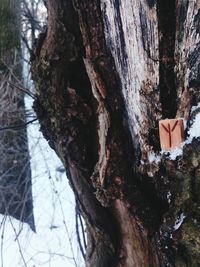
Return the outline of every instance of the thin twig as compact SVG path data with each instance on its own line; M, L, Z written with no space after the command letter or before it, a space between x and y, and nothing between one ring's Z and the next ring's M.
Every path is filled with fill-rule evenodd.
M34 95L28 91L29 90L18 86L10 81L6 79L4 80L10 84L10 85L23 92L30 96L31 98L36 99L35 95Z
M26 37L22 35L21 34L21 38L25 45L30 55L33 53L33 52L28 43L28 41Z
M71 249L72 259L74 263L75 267L78 267L77 261L76 260L74 251L72 242L69 231L67 225L65 218L65 213L63 207L62 202L59 195L57 195L58 199L58 202L60 206L61 212L63 219L63 223L65 228L69 243L70 251ZM54 190L57 192L56 186L54 181L53 179L49 179L49 181L50 181L52 185ZM49 175L51 178L50 170L48 166L46 161L45 160L45 164L48 170ZM43 156L43 151L41 151L41 152Z
M19 62L16 63L16 61L11 68L9 65L3 60L5 59L0 58L2 59L0 59L3 64L5 65L9 72L9 77L13 77L17 82L21 83L21 80L15 75L13 70L14 68Z
M0 128L0 131L11 129L17 129L22 128L28 125L29 124L30 124L38 120L36 117L35 119L34 119L22 124L14 125L7 126Z
M79 220L79 210L77 205L76 204L75 212L76 212L75 216L76 226L76 231L77 239L80 249L82 255L84 259L84 261L86 257L84 251L81 240L80 236L79 227L78 218Z
M52 256L56 256L64 258L68 260L73 261L73 258L60 253L47 252L43 251L39 251L37 252L28 259L26 263L28 264L29 262L34 260L35 257L39 255L43 255L50 254Z
M2 227L1 242L1 267L5 266L4 265L4 261L3 260L4 256L3 258L4 254L3 253L4 239L4 232L6 220L6 216L4 216L2 221L1 226L4 226Z
M81 227L82 234L84 246L85 250L87 247L87 245L85 233L83 222L83 221L82 217L79 211L79 219Z
M78 265L76 261L74 252L72 243L68 228L65 220L65 215L64 215L65 213L63 209L62 203L60 197L58 197L58 201L60 205L61 212L63 217L63 222L66 232L66 233L68 237L69 244L72 255L73 261L75 266L78 267ZM55 185L53 181L54 189L55 187ZM50 180L54 181L52 179Z
M83 219L81 215L80 206L78 202L79 201L76 201L76 205L78 210L78 217L80 224L82 234L83 242L85 250L86 250L87 246L86 238L85 233L83 222Z
M22 262L23 261L25 267L28 267L25 260L21 247L18 237L16 230L14 226L10 217L9 215L9 220L14 232L15 233L18 246L20 254L22 258Z

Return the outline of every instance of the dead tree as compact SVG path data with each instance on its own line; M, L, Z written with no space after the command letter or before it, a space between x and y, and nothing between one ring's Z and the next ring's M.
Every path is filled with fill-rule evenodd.
M33 212L32 195L31 172L26 127L26 115L24 101L24 91L19 89L23 87L22 74L22 61L20 45L21 38L20 37L21 30L20 15L20 1L10 0L2 0L0 3L0 213L14 217L23 222L27 222L34 231L35 228Z
M87 244L86 267L115 266L121 267L192 266L200 266L200 200L199 196L200 182L200 145L198 137L184 145L182 155L173 160L166 154L160 155L158 124L160 119L184 117L187 122L185 138L199 111L200 43L199 27L200 17L200 3L196 0L174 1L134 0L48 0L48 30L41 33L36 51L36 58L32 65L33 78L37 83L37 99L34 104L41 126L41 130L64 164L68 178L73 189L87 227Z

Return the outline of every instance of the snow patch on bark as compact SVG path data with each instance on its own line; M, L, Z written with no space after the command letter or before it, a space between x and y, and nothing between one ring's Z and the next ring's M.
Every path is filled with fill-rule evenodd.
M171 160L176 160L177 157L182 155L183 150L183 146L184 144L183 142L181 148L177 148L170 150L163 150L158 154L157 154L153 152L149 153L148 155L148 159L149 163L156 163L156 164L160 163L161 160L164 155L168 157ZM141 160L141 165L142 163L144 164L143 160L142 162Z
M196 104L198 105L192 107L191 112L192 113L197 110L200 109L200 103Z
M182 224L184 220L186 217L183 212L182 214L181 212L181 215L176 219L174 227L174 230L178 230Z
M196 117L189 131L188 132L189 136L189 140L192 141L193 138L198 137L200 136L200 114L199 112L196 116Z
M167 198L169 205L171 202L171 197L172 195L170 191L169 190L167 194Z
M180 148L175 148L171 150L167 151L163 151L162 149L161 154L169 155L168 156L168 158L172 160L176 160L177 157L182 155L183 151L183 144L184 144L183 142Z
M198 103L198 105L192 107L191 112L191 114L195 114L196 112L196 115L195 115L191 126L188 132L189 137L188 138L187 143L191 143L194 137L195 138L200 137L200 111L199 113L200 109L200 103Z
M149 152L148 158L150 163L153 163L154 162L158 164L160 162L161 158L162 157L158 154L156 154L152 152L150 154Z

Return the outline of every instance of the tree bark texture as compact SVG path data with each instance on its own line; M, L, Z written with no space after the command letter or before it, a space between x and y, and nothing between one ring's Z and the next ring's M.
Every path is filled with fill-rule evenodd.
M20 32L21 28L20 15L20 1L10 0L2 0L0 3L0 213L14 217L19 220L28 223L33 230L35 230L34 218L33 215L32 192L31 178L30 161L28 147L26 127L22 125L26 122L26 117L24 101L24 93L18 89L22 86L22 65L20 45ZM19 125L23 127L15 127Z
M199 35L200 1L180 1L128 0L124 1L116 0L48 0L48 30L40 34L35 54L36 58L32 65L33 78L37 81L37 99L34 106L41 124L41 130L51 146L58 154L66 168L67 175L86 222L88 238L88 245L85 266L92 267L118 266L117 267L200 266L199 233L200 220L198 191L199 187L200 158L199 154L200 148L198 137L183 147L183 155L172 161L165 155L160 156L160 160L151 160L158 158L160 149L158 129L158 121L162 118L184 117L187 121L186 136L199 110L193 108L199 101Z

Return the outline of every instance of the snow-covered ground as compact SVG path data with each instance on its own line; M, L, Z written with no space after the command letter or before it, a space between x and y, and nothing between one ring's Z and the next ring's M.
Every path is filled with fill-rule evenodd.
M39 131L39 127L38 123L28 125L29 150L30 148L31 163L33 182L33 190L34 212L36 227L36 233L32 232L27 224L23 224L12 218L0 216L0 234L1 238L0 245L0 267L51 267L82 267L83 263L77 242L75 228L75 207L73 194L67 180L65 173L62 172L62 165L55 153L44 139ZM26 104L29 109L31 104L29 98Z

